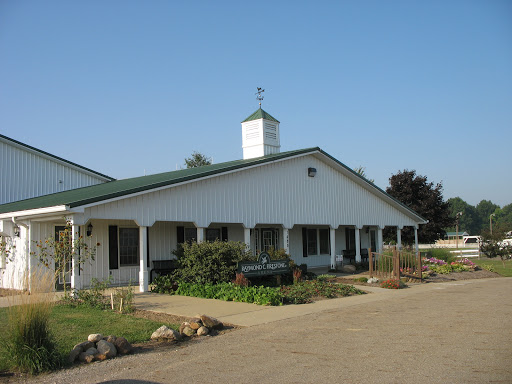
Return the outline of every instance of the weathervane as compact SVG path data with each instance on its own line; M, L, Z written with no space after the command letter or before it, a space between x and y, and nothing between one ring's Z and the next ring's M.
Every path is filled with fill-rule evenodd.
M256 98L259 102L260 109L261 107L261 102L264 98L264 96L262 94L265 90L259 87L257 87L257 92L255 93L257 96Z

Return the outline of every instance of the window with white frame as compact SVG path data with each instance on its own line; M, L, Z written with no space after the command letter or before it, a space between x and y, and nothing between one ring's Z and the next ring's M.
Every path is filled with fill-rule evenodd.
M119 228L119 262L120 266L133 266L138 265L139 259L139 228Z

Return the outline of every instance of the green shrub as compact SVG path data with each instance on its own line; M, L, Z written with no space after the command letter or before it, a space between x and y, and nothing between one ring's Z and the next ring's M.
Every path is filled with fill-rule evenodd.
M364 277L358 277L360 278L355 278L354 281L359 282L361 282L366 283L368 280L368 278Z
M317 276L317 280L323 282L328 281L330 279L335 277L335 275L326 274L322 274Z
M400 280L389 279L381 282L380 287L388 289L401 289L406 287L405 283Z
M190 243L184 243L173 253L177 256L179 267L173 275L175 279L191 283L208 284L213 284L232 281L235 277L237 262L244 260L248 260L252 258L246 249L246 244L241 242L236 242L220 241L219 240L212 242Z
M153 285L151 287L151 291L157 293L173 293L178 287L178 285L172 277L171 275L163 275L165 276L160 276L156 277L153 281Z
M452 266L449 264L445 264L447 265L429 265L430 270L435 273L440 274L450 274L452 271Z
M448 263L449 264L454 261L456 261L456 256L449 251L448 249L442 248L433 248L428 251L429 258L434 258L442 260Z
M482 264L482 268L491 272L495 272L495 269L493 265L491 264Z
M314 297L320 297L331 298L343 296L347 296L353 294L363 294L364 292L351 285L339 284L322 281L316 280L308 281L304 281L298 284L281 287L281 292L285 303L298 304L308 303L312 302Z

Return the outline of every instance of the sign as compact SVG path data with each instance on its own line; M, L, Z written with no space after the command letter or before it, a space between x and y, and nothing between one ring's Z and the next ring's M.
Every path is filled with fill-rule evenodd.
M245 277L249 277L269 275L277 275L284 274L289 272L289 259L275 260L271 260L270 256L267 252L263 252L259 254L258 261L238 262L237 269L237 273L243 273Z

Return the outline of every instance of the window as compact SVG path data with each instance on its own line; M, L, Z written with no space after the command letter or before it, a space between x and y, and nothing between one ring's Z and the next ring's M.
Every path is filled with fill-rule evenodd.
M187 243L195 242L197 238L197 228L193 227L195 228L184 228L184 242L189 242Z
M206 241L211 242L215 242L213 241L217 240L221 239L221 232L220 228L210 228L206 229Z
M119 262L121 266L133 266L138 265L139 257L138 253L139 245L139 228L119 228Z
M355 242L355 229L353 228L347 228L345 229L346 235L346 250L354 250L356 249Z
M306 257L316 255L330 254L330 233L329 229L321 228L323 229L310 228L302 227L303 253L303 257Z

